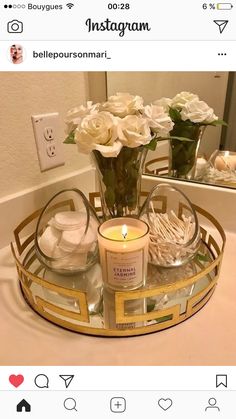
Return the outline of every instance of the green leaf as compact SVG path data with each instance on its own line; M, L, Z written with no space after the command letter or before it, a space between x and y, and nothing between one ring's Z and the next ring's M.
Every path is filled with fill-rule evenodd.
M164 316L160 318L155 319L157 323L160 323L165 322L172 319L172 315L167 315L165 316Z
M107 187L106 191L105 192L105 198L108 208L112 208L114 206L115 202L115 195L114 191L112 187Z
M155 308L155 303L156 302L147 304L147 312L150 312L154 310Z
M210 261L210 259L209 255L206 255L198 253L196 256L196 257L199 261L208 262Z
M210 124L209 125L213 126L217 126L219 125L228 127L228 124L224 121L219 119L215 121L214 121Z
M144 146L144 147L148 149L148 150L155 151L157 143L157 139L155 138L153 138L149 143Z
M154 139L158 142L165 141L169 141L171 137L157 137Z
M115 174L113 170L111 170L107 169L109 170L104 170L103 177L103 181L106 186L108 186L115 187L115 183L116 179L115 178Z
M137 192L136 187L135 189L127 191L127 196L126 198L127 204L129 208L130 209L134 209L136 207L137 203Z
M172 120L172 121L177 122L182 120L181 115L179 110L175 109L170 107L169 109L169 113L170 117Z
M171 136L170 139L175 139L180 141L191 142L195 141L195 140L185 137Z
M132 179L134 182L135 180L135 184L139 177L139 172L136 168L131 166L129 171L128 174Z
M76 144L74 137L75 133L74 131L72 132L68 135L64 141L65 144Z
M192 168L195 162L196 149L197 145L197 141L192 140L181 137L180 141L179 138L171 139L172 159L172 169L176 171L178 175L179 176L186 175Z

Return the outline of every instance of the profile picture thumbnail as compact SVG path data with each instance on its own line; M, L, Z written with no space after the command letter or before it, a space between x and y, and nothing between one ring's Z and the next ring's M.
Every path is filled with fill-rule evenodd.
M10 59L13 64L21 64L24 60L24 52L23 47L19 44L12 44L10 48Z

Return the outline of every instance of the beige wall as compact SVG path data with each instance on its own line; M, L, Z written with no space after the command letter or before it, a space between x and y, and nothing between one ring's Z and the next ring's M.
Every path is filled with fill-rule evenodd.
M0 73L0 198L13 193L19 192L24 189L36 186L40 184L57 178L84 167L90 163L89 157L77 153L76 145L63 145L65 160L65 166L41 173L39 167L36 149L31 122L31 115L40 113L59 112L60 116L60 140L63 141L64 137L64 119L67 110L88 100L90 94L89 87L88 74L81 72L72 73L66 72L38 72L14 73Z

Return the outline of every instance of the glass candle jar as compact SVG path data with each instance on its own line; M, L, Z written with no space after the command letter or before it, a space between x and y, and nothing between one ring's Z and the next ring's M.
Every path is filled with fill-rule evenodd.
M231 151L215 150L212 154L209 159L210 166L220 171L236 171L236 152Z
M103 281L106 286L116 290L131 289L137 289L145 284L147 272L149 233L149 228L147 223L137 219L121 217L109 220L100 225L98 231L98 239L101 265L102 269Z

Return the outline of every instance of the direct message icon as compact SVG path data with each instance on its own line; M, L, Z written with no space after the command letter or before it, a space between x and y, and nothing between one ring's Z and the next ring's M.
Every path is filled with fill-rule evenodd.
M74 375L59 375L59 376L64 382L66 388L68 388L70 384L74 377Z
M173 401L169 398L163 399L165 398L162 398L158 400L158 404L161 409L165 411L166 411L173 405Z
M229 21L227 20L214 20L214 23L218 26L220 34L222 34L226 27Z

